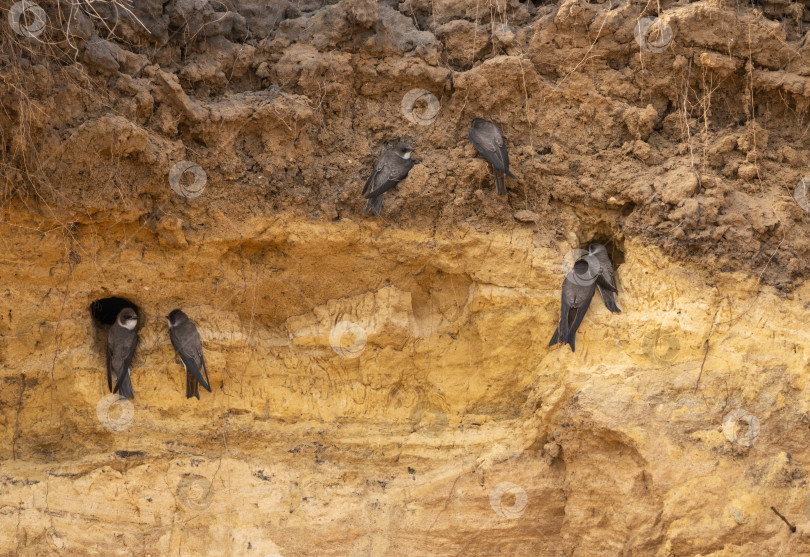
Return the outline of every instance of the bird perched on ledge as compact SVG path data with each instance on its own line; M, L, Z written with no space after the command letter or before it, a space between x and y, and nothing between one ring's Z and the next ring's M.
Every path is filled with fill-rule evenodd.
M138 319L136 312L131 307L124 307L118 314L108 333L107 352L107 374L108 386L111 392L116 393L123 397L134 399L134 394L131 379L130 367L138 342L138 334L136 330ZM115 377L115 387L113 387L113 377Z
M186 371L186 395L188 399L194 396L199 400L199 385L211 392L199 334L196 327L183 311L175 309L167 316L170 332L171 341L177 353L180 357Z
M483 157L492 165L496 189L498 195L506 195L507 191L504 182L504 174L516 178L509 170L509 159L504 137L501 131L495 124L480 118L475 118L468 134L469 140Z
M372 212L379 217L383 202L383 194L395 186L407 176L414 163L410 158L413 150L410 146L402 142L397 142L382 156L365 185L362 193L368 200L364 213Z
M561 300L561 314L559 323L548 346L561 343L570 345L572 352L575 352L575 339L576 333L589 307L596 288L596 277L593 266L596 261L595 257L590 260L588 255L576 261L572 270L563 281Z
M604 303L608 310L614 313L621 312L620 308L616 305L614 293L618 292L615 282L613 266L604 245L598 244L590 244L588 250L590 256L594 256L598 261L600 269L596 284Z
M575 351L575 339L576 333L588 309L597 287L606 306L612 312L621 312L616 304L614 294L618 291L615 284L614 272L612 264L604 246L600 244L590 244L588 252L576 261L572 270L567 274L562 286L560 321L548 346L561 343L570 345L572 352Z

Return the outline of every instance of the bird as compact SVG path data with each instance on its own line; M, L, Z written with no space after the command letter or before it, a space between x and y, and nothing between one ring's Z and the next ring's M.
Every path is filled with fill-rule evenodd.
M186 395L187 399L195 396L199 401L199 385L211 392L199 334L195 325L181 309L175 309L166 316L168 322L171 341L184 366L186 373Z
M570 345L572 352L575 352L575 335L587 311L595 292L597 280L594 271L598 263L595 256L586 255L576 261L572 270L563 281L561 300L561 315L559 323L548 346L561 343Z
M116 393L125 398L134 399L134 393L132 388L130 367L138 342L138 334L136 330L138 322L138 315L132 307L124 307L118 314L115 322L111 327L108 333L107 352L107 374L108 386L112 393ZM113 389L113 377L115 377L115 386Z
M614 313L621 312L620 308L616 305L614 293L618 292L615 282L613 267L604 245L600 244L590 244L588 250L589 256L595 257L599 264L599 270L596 284L605 305L608 310Z
M383 194L406 178L414 163L410 158L413 150L410 146L402 142L396 142L389 150L385 152L376 165L371 175L366 182L362 193L368 201L363 214L373 211L375 215L379 217L383 202Z
M497 194L506 196L507 192L504 182L504 174L512 178L516 178L509 170L509 159L504 137L500 129L494 124L481 118L474 118L467 137L480 154L492 165Z

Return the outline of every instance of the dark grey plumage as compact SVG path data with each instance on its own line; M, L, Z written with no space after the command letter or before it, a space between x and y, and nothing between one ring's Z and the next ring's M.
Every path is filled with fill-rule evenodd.
M587 311L595 292L597 281L593 266L597 265L596 259L586 256L575 262L573 270L567 275L562 285L561 306L561 315L559 323L550 342L549 347L562 342L570 345L572 352L575 352L575 335Z
M504 174L516 178L509 170L509 158L504 136L498 126L481 118L475 118L468 134L468 138L478 151L492 165L497 194L505 196L507 192L504 182Z
M610 259L604 246L600 244L591 244L589 247L589 255L595 257L599 264L600 268L597 278L597 287L605 305L610 312L621 312L615 301L615 295L618 291L615 283L614 270Z
M134 394L132 386L130 366L138 343L137 324L137 314L132 308L126 307L119 312L115 322L111 327L108 333L107 354L107 372L108 386L111 391L127 398L134 399ZM113 387L113 378L115 378L115 387Z
M365 185L362 193L368 200L364 213L372 212L379 217L383 202L383 194L395 186L407 176L414 163L410 158L413 149L405 143L398 142L382 156Z
M211 392L199 334L195 325L181 309L174 309L167 317L169 324L171 342L181 359L186 371L187 386L186 395L188 399L194 396L199 400L199 387L200 383L207 391Z

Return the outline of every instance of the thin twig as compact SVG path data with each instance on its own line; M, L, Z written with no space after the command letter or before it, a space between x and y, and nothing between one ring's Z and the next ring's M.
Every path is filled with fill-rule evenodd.
M700 381L709 349L709 339L707 338L704 344L705 350L703 359L701 364L699 376L698 376L694 393L697 393L699 386Z
M705 350L703 359L701 365L699 375L697 379L694 393L696 394L698 390L704 367L707 357L709 349L709 343L716 321L720 309L719 306L713 317L712 323L704 345Z
M797 528L793 525L780 513L776 510L774 506L770 506L771 510L788 525L791 530L791 532L796 532Z

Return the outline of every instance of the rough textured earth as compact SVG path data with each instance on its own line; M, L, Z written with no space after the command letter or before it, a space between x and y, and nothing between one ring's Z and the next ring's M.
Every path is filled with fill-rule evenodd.
M11 1L0 1L0 234L0 555L13 555L566 555L810 555L810 406L806 316L810 304L808 204L798 183L810 174L810 2L541 2L449 0L105 1L41 2L47 24L35 38L15 31ZM557 321L565 255L594 241L606 243L616 265L621 313L610 314L597 295L577 337L577 352L547 345ZM121 297L140 310L140 343L132 368L135 401L110 406L104 374L107 307L93 302ZM200 329L214 392L189 401L163 316L176 307L183 307ZM381 219L363 217L362 185L387 144L400 138L413 143L417 165L386 198ZM504 130L516 179L507 179L508 197L495 196L491 170L465 138L472 118L484 116ZM199 166L204 188L187 173L172 189L170 170L184 160ZM663 32L636 39L638 26L657 15ZM197 197L176 193L195 186Z

